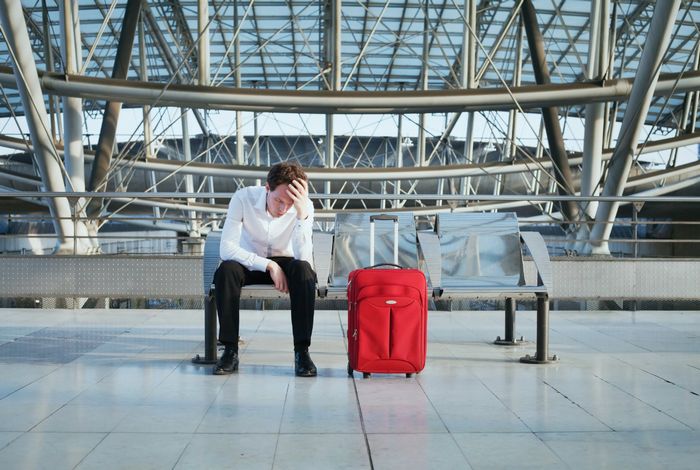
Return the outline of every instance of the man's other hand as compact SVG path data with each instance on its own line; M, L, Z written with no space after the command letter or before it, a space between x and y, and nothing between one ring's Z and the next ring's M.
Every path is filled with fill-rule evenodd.
M279 265L275 261L270 261L267 266L267 270L269 273L273 282L275 289L279 291L284 293L288 293L288 289L286 277L283 271Z
M308 216L308 182L302 179L297 179L288 184L287 194L293 201L293 205L296 211L297 219L302 220L306 219Z

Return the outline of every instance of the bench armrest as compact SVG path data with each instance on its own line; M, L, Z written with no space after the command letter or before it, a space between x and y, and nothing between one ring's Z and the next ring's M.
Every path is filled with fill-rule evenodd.
M547 247L541 234L537 232L520 232L520 236L522 241L527 247L531 254L537 270L538 280L538 286L542 286L547 293L551 292L553 287L553 278L551 262L548 252Z
M437 298L442 295L442 252L440 244L440 240L438 234L434 232L422 231L417 231L419 246L426 264L430 285L433 290L433 296Z
M319 297L322 298L326 297L328 290L328 285L334 234L325 232L313 232L313 253L314 265L317 276L317 288Z

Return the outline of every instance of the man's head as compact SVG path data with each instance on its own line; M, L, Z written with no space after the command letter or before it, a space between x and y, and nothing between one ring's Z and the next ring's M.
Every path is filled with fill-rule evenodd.
M272 166L269 171L267 177L267 186L270 191L274 191L281 184L288 184L297 179L301 179L307 181L308 177L300 165L294 162L282 162Z
M274 217L279 217L285 214L292 207L294 202L287 192L289 185L295 180L308 180L307 176L299 164L291 162L283 162L272 166L267 175L266 187L267 191L266 206L269 213Z

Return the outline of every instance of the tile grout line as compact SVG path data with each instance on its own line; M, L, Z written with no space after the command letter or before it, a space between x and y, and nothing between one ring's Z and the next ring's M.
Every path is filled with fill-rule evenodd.
M669 414L657 407L643 400L639 397L630 393L617 385L595 374L593 374L596 378L602 381L623 393L628 396L638 401L662 414L667 416L673 420L676 421L694 431L696 430L691 426L677 418ZM639 370L649 373L642 369ZM672 385L677 386L676 383ZM682 389L682 387L678 387Z
M284 414L286 409L289 391L290 385L290 381L288 381L286 385L284 401L282 407L282 411L278 428L276 435L275 447L273 452L273 456L271 468L274 469L276 461L279 445L281 432L284 419Z
M415 380L421 390L437 415L440 419L441 422L447 431L448 434L459 451L464 458L469 468L475 468L470 461L464 449L460 446L455 437L453 433L449 428L445 422L442 416L433 402L430 398L425 390L421 381L416 378Z
M372 457L372 453L370 444L360 401L357 383L353 374L352 380L360 423L363 436L368 455L369 464L371 470L374 470L374 466ZM347 337L346 331L343 327L341 312L341 310L337 310L339 324L343 341L345 345L346 355L348 350Z

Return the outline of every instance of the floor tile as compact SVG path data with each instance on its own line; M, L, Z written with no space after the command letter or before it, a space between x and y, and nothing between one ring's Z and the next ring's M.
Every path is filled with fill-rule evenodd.
M24 433L16 432L0 432L0 450L16 439Z
M191 435L187 434L126 433L111 433L100 442L80 464L77 469L123 470L144 469L172 469L190 440Z
M229 469L252 470L268 470L272 468L277 442L277 434L198 434L193 437L177 464L174 470Z
M311 468L328 469L332 468L336 470L349 469L360 469L371 468L365 439L362 434L280 434L273 466L274 470L303 470Z
M287 396L280 431L284 433L362 433L356 395L352 380L346 377L332 378L317 378L311 379L299 378L291 382Z
M443 469L447 470L471 468L467 460L452 436L448 434L369 434L368 438L372 456L373 467L377 470L388 469L429 469L434 470Z
M81 462L90 451L101 442L105 435L101 433L39 433L25 433L0 451L0 468L11 469L42 469L51 470L72 469Z
M464 453L472 468L477 469L510 468L547 469L559 469L565 466L564 462L543 443L535 434L529 433L454 433L454 438Z
M241 367L235 375L212 376L212 366L195 366L189 361L195 353L203 353L201 310L78 310L0 309L0 339L15 334L65 341L71 361L40 362L20 355L0 358L0 468L32 468L50 462L53 468L262 468L426 468L695 468L700 454L700 350L695 344L700 333L700 312L551 312L550 351L560 354L559 362L548 365L521 365L519 357L534 352L535 312L518 310L516 331L531 341L504 348L491 344L496 335L503 335L503 312L430 312L427 368L409 380L401 375L347 376L346 311L318 311L311 353L320 372L317 378L294 377L289 311L247 311L242 313Z
M663 468L686 469L697 468L697 459L700 454L698 448L699 436L697 432L652 431L648 432L613 432L591 433L543 433L538 436L569 466L582 469L621 468Z
M130 407L129 412L119 423L113 431L118 432L149 433L167 432L192 434L198 428L207 410L208 406L201 406L179 407L159 405L138 405Z
M447 428L432 404L423 391L415 378L407 379L400 375L396 375L384 378L381 374L377 374L368 379L360 379L356 381L359 401L366 433L431 433L448 432Z
M100 432L107 433L113 431L117 425L132 409L124 405L119 406L99 405L78 405L68 404L59 409L36 426L32 431L53 432Z

